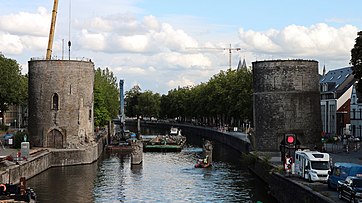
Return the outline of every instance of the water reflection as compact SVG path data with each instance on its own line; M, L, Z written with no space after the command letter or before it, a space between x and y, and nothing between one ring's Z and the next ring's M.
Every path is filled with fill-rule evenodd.
M107 202L255 202L258 200L265 202L273 202L267 194L263 182L253 176L247 169L244 164L237 159L229 152L221 146L215 146L214 165L210 168L194 168L195 161L202 151L201 148L195 147L185 148L182 152L176 153L144 153L144 159L142 164L131 166L129 155L113 154L110 155L104 154L97 163L88 165L53 168L29 180L28 185L34 188L38 195L39 202L95 202L100 203Z

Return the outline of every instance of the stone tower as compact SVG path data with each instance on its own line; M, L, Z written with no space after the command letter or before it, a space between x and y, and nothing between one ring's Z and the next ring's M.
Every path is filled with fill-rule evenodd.
M94 64L89 60L85 61L71 60L37 60L31 59L29 62L29 122L28 126L30 139L30 143L34 146L54 148L80 148L94 142L93 106Z
M285 134L290 133L296 134L298 143L311 149L320 142L320 137L322 130L320 99L319 85L318 62L311 60L271 60L269 61L261 61L253 62L253 83L254 93L253 98L254 120L255 130L256 150L263 151L279 151L279 145L283 142Z

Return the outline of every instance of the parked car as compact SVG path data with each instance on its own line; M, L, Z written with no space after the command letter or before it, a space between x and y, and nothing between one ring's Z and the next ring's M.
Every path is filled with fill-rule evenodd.
M337 187L338 195L339 199L344 199L350 202L357 203L362 203L362 177L349 176L344 180L346 181L338 181Z
M329 175L327 182L328 183L328 187L332 189L336 189L337 187L338 181L343 181L349 176L361 176L362 178L362 165L351 163L342 163L338 162L336 163L335 163Z
M8 144L12 145L13 144L14 134L8 133L6 133L6 134L0 137L0 141L2 142L2 144L10 145Z

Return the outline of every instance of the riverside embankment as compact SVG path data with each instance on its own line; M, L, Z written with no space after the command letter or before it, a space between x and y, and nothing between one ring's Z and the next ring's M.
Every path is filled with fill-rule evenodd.
M3 161L2 165L0 168L0 183L19 183L20 177L24 177L27 179L39 174L48 169L52 167L63 166L79 165L84 164L88 164L92 163L98 159L102 153L106 144L106 132L100 136L97 142L85 148L79 149L60 149L40 148L32 149L30 155L28 159L24 161L11 162L7 161Z

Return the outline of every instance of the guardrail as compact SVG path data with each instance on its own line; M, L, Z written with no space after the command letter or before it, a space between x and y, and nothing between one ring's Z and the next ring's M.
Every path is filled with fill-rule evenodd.
M79 57L69 58L71 59L67 58L59 58L56 56L52 56L50 60L64 60L79 61L87 61L92 62L92 60L88 58L84 57ZM29 61L33 61L48 60L45 57L33 57L29 59L31 60Z

